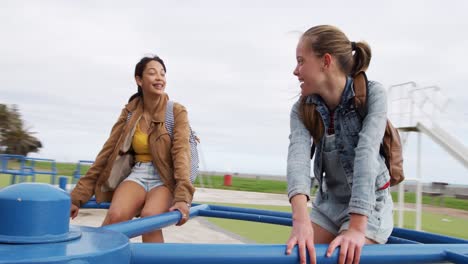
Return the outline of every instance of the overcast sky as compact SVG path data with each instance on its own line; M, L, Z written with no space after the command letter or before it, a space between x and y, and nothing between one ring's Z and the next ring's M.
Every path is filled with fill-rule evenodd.
M387 87L412 80L422 86L438 85L450 102L450 111L441 122L446 130L468 146L468 96L466 85L468 81L467 53L468 41L468 1L246 1L181 1L31 1L0 1L0 103L17 104L29 128L35 132L45 147L35 156L71 162L81 159L94 159L108 135L111 127L130 95L136 91L133 74L135 64L146 54L157 54L165 60L167 68L167 92L172 100L180 102L188 108L191 125L201 138L202 170L285 175L289 128L289 111L299 92L298 80L292 74L295 64L295 49L300 33L317 24L333 24L342 29L352 41L366 40L372 46L373 56L368 73L369 78L383 83ZM468 184L468 171L428 138L424 137L422 162L425 182L436 180ZM411 135L405 148L406 171L409 177L415 177L416 151L416 137Z

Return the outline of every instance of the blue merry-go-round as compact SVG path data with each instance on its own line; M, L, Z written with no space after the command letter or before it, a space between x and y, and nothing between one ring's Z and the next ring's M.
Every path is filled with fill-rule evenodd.
M52 185L37 183L19 183L0 190L0 263L71 263L75 264L96 263L128 264L169 263L298 263L299 256L296 249L291 255L285 255L285 245L261 245L247 244L243 245L219 244L169 244L131 243L130 238L138 236L152 230L163 228L177 223L181 216L177 211L151 217L142 218L103 227L70 226L69 219L70 198L68 193ZM443 262L456 263L468 263L468 240L398 228L395 228L387 244L364 246L360 263L439 263ZM205 216L243 220L291 226L291 213L200 204L190 208L190 217ZM317 263L337 263L339 251L335 251L331 257L324 257L328 245L316 245ZM92 201L83 206L87 208L108 208L109 204L99 204Z

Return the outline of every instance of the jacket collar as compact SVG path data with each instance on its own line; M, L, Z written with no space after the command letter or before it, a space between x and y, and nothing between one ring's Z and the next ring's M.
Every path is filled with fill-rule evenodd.
M158 100L154 103L158 105L157 106L154 111L152 115L152 122L164 122L165 120L166 109L167 103L169 100L168 94L164 93L164 94L160 96ZM141 97L137 97L126 105L125 107L128 111L133 113L134 112L139 114L143 113L143 101Z
M355 97L355 93L353 87L353 82L352 78L348 76L346 80L345 88L341 96L341 98L339 106L347 105L346 104L347 102ZM306 100L307 105L308 104L314 104L318 106L322 106L321 105L325 106L325 104L323 100L319 95L315 94L312 95L309 95Z
M353 87L353 79L349 76L347 76L345 88L342 94L340 105L346 105L347 102L355 97L355 93Z

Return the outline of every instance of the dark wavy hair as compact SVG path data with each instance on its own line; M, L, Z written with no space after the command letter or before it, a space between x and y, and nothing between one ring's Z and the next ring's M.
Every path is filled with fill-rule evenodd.
M163 67L164 71L167 72L166 67L163 60L159 57L155 55L153 56L147 56L143 57L137 64L136 63L134 76L136 77L137 76L141 78L143 77L143 73L145 69L147 64L151 61L155 61L160 63ZM128 102L130 102L131 101L137 97L143 97L143 94L142 89L138 84L137 92L130 97Z

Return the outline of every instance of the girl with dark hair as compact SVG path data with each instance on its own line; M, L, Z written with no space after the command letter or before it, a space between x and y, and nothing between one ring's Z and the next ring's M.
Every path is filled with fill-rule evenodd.
M287 170L288 186L288 193L293 213L293 226L285 253L289 254L294 245L298 244L301 263L306 263L306 252L308 252L311 264L316 262L314 244L330 244L327 253L329 257L336 248L340 247L339 263L359 263L362 248L364 244L385 244L393 229L393 204L389 189L390 176L384 158L379 151L385 131L387 119L387 102L385 90L380 83L368 81L367 112L363 119L354 106L353 77L368 68L371 57L371 49L366 42L351 42L342 31L333 26L321 25L309 29L301 37L296 50L297 65L293 73L301 83L301 97L292 108L290 119L291 128ZM311 154L315 154L314 165L314 175L318 182L319 188L310 215L307 209L312 181L310 176L311 166ZM315 144L315 152L311 153L312 139Z
M165 92L166 84L166 67L162 59L155 56L142 58L135 68L135 78L139 91L131 97L111 131L109 139L105 143L86 175L80 179L71 193L72 204L70 214L73 219L77 216L80 207L94 195L98 203L111 201L111 205L104 220L103 225L111 224L129 220L138 215L145 217L176 210L180 211L182 218L177 225L183 225L189 218L189 208L195 190L190 181L190 165L191 161L189 137L190 133L187 111L184 106L173 102L173 128L166 124L166 109L169 99ZM164 242L162 231L157 230L143 235L143 242ZM170 128L172 133L167 133Z

